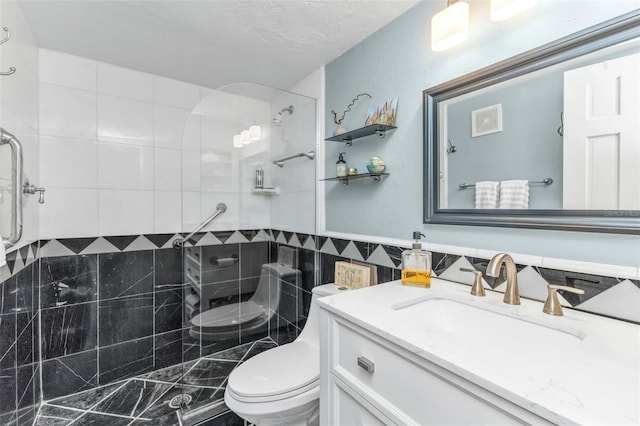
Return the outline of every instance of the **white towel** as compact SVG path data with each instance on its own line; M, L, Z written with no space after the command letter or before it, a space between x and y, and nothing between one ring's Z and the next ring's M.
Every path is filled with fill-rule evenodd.
M475 186L475 208L480 209L494 209L498 207L498 193L499 183L491 181L484 181L480 182L477 182Z
M529 205L529 184L527 180L509 180L509 181L500 181L499 209L528 209Z

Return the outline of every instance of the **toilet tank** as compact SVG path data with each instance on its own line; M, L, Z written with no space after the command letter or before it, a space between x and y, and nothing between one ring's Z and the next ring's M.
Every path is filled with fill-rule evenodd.
M326 284L312 288L313 293L308 318L302 331L296 341L304 341L319 347L319 308L317 304L317 298L328 296L340 293L342 291L334 284Z

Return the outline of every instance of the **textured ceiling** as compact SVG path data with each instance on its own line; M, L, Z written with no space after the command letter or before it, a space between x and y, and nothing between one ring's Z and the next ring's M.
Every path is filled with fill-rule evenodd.
M356 1L343 0L321 1L312 0L196 1L183 0L111 1L78 0L72 1L42 0L20 0L19 4L40 46L51 49L215 88L228 83L249 82L287 89L317 68L329 62L416 4L418 0Z

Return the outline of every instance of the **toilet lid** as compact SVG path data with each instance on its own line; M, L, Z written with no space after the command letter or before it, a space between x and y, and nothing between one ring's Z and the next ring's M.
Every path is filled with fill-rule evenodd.
M230 304L207 310L195 316L191 320L191 324L195 327L200 327L204 329L209 328L223 327L246 323L266 313L267 308L259 305L250 300L236 304Z
M317 385L319 378L319 348L304 342L295 342L271 349L257 355L243 363L229 375L228 388L236 395L243 399L271 397L275 400L280 395L298 390L302 392L308 390L311 385Z

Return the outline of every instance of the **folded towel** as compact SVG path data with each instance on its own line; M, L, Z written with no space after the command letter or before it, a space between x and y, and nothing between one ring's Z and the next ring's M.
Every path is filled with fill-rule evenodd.
M499 204L498 208L503 209L528 209L529 205L529 184L527 180L510 180L500 182L499 193Z
M475 186L475 208L480 209L494 209L498 207L498 193L499 183L491 181L484 181L480 182L477 182Z

